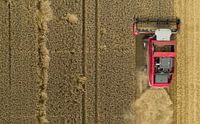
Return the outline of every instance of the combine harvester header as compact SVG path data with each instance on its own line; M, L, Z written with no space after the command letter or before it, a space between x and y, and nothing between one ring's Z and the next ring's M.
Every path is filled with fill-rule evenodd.
M135 38L138 35L144 35L147 39L148 40L144 39L144 46L147 47L146 55L147 69L149 83L150 87L155 87L159 88L164 87L169 87L172 83L173 76L175 71L176 63L176 44L175 37L174 37L180 29L180 19L176 18L177 19L153 19L135 18L134 16L134 20L132 30L132 34ZM143 28L139 27L140 24ZM149 23L152 26L148 26Z

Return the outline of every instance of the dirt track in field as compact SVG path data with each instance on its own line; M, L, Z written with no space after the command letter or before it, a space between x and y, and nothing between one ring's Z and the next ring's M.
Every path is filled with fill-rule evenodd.
M51 0L50 6L53 11L53 15L52 19L48 24L48 31L44 33L38 29L38 20L36 20L36 11L39 10L36 1L28 0L9 1L3 0L0 4L0 92L0 124L37 124L38 120L35 116L38 111L47 112L46 116L51 124L162 124L200 124L200 103L198 99L200 99L200 81L198 77L200 68L199 59L199 50L200 45L198 36L199 32L200 20L198 16L200 13L198 0L190 0L186 1L180 0L125 0L121 1L117 0L110 1L106 0L96 0L92 1L82 0L78 1L64 0ZM182 22L181 31L177 38L177 77L174 81L173 86L166 90L162 89L158 90L147 90L146 78L143 67L145 61L142 40L142 36L138 37L134 39L131 34L131 27L133 14L140 17L164 18L176 16L180 17ZM41 34L46 43L46 47L40 54L38 51L43 44L38 44L41 39L37 39ZM44 78L48 80L47 87L45 90L37 82ZM46 70L48 63L43 57L47 55L48 49L50 58L49 69ZM47 104L46 100L40 104L44 97L43 91L48 95ZM43 15L47 14L46 11L41 11L43 20ZM45 4L43 10L49 9ZM43 83L46 88L46 83L43 79ZM43 96L39 97L42 92ZM45 28L45 24L41 26ZM42 62L46 64L39 64Z

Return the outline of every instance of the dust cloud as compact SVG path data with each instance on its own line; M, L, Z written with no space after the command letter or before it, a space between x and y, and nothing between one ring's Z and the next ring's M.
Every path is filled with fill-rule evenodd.
M172 124L173 118L173 110L172 106L173 104L166 90L164 89L147 89L136 101L135 103L131 104L131 110L129 114L127 115L126 116L126 120L128 117L129 121L128 124Z

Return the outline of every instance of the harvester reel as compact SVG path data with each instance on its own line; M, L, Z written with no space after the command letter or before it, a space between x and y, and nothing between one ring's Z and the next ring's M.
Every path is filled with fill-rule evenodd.
M157 29L162 28L164 28L163 25L166 25L164 26L168 25L173 27L175 27L171 25L175 25L176 28L169 29L171 30L173 34L175 34L179 31L180 25L180 19L176 18L177 19L160 19L144 18L136 18L134 15L133 22L133 35L144 34L153 34L155 33L155 29L150 29L152 28L145 29L141 27L140 28L138 24L155 24L157 25ZM149 27L147 26L145 25L145 27ZM154 26L153 26L154 28L156 27ZM150 27L152 27L151 25Z

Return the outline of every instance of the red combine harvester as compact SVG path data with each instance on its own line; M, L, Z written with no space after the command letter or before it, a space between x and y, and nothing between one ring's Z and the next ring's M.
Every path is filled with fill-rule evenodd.
M138 35L144 35L145 39L143 40L145 48L146 46L147 48L146 56L147 68L148 78L150 87L157 88L165 87L169 87L172 83L173 75L175 71L176 59L176 55L175 46L176 48L175 33L176 35L180 28L180 19L167 19L163 20L159 19L146 19L136 18L134 17L133 29L132 34L135 38ZM143 29L139 28L139 25L144 24L148 24L148 23L156 25L155 27L154 25L154 29Z

